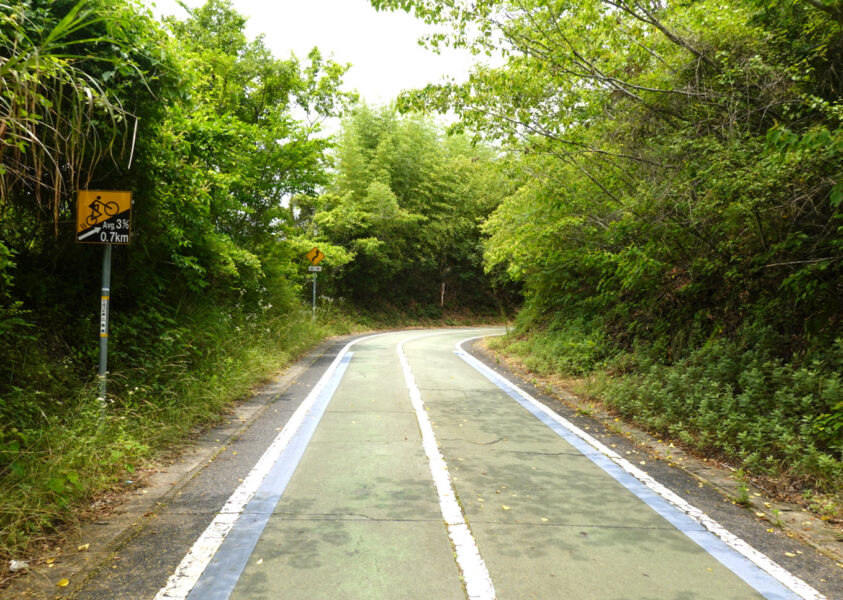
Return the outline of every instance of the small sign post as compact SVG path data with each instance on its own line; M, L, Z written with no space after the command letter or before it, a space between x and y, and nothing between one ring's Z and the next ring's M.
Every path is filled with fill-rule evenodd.
M312 304L312 320L315 320L316 302L316 284L317 272L320 272L322 268L317 265L326 257L317 247L313 247L305 256L313 265L309 267L309 271L313 273Z
M105 245L103 257L99 339L100 344L98 379L100 409L105 409L106 396L108 333L112 244L128 245L131 240L131 224L132 196L130 191L79 190L77 200L76 239L77 243L88 243Z

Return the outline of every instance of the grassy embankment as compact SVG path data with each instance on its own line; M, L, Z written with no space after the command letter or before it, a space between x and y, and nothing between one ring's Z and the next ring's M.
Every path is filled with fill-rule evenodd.
M231 405L247 397L253 388L329 335L349 333L358 326L342 314L323 314L313 323L308 310L300 309L262 318L233 316L229 311L207 307L169 319L159 333L140 342L144 332L133 332L128 324L113 327L108 402L103 410L96 397L96 380L89 375L85 384L79 385L79 358L67 354L57 361L53 353L32 348L25 368L30 386L14 388L0 407L16 406L16 414L0 413L0 561L31 556L63 529L75 523L97 495L113 490L164 451L180 444L201 429L221 419ZM92 370L90 356L85 360L88 374Z
M802 502L826 520L843 522L843 340L827 353L825 361L806 364L788 363L770 358L764 347L717 340L668 365L648 358L645 352L614 352L604 338L575 322L561 330L533 330L526 334L523 328L489 342L490 349L518 358L527 369L537 374L577 378L574 391L602 403L606 408L703 457L720 459L784 498Z

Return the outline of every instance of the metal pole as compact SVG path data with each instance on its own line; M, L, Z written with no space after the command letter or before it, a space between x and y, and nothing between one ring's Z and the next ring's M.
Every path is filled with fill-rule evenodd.
M105 407L106 395L107 356L108 340L108 323L110 291L110 279L112 248L112 244L106 244L104 249L102 275L101 308L100 337L99 370L98 374L99 386L99 401L102 409Z
M316 321L315 320L316 302L316 282L317 274L315 271L313 274L313 279L312 302L312 320Z

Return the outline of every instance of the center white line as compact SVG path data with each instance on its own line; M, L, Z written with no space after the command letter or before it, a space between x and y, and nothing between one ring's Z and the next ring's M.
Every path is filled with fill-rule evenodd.
M405 380L421 431L423 447L428 458L430 471L439 497L441 511L454 547L457 563L461 571L469 599L474 600L493 600L496 596L490 576L457 500L446 462L439 450L433 429L412 372L403 350L404 343L435 335L453 334L451 331L422 335L407 339L398 344L397 349Z

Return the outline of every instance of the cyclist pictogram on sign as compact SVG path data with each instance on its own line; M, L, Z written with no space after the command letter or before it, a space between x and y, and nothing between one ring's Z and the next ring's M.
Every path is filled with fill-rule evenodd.
M131 192L127 191L92 190L80 190L78 194L77 207L77 242L104 244L129 244L131 236L131 211L132 207Z
M102 220L104 220L103 215L107 217L114 216L119 212L119 205L113 201L103 202L101 195L97 195L96 200L89 205L91 212L86 218L86 224L92 227Z

